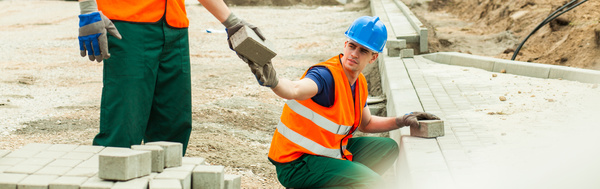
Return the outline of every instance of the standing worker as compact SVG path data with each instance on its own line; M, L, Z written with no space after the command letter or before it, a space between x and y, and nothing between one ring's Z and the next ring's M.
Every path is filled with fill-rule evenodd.
M367 65L373 63L384 48L387 37L386 27L378 17L363 16L354 21L345 33L348 38L344 45L343 53L335 56L308 69L300 80L292 81L285 79L278 79L270 61L262 66L250 61L248 64L260 84L271 88L274 93L283 98L288 99L283 109L280 121L274 134L268 156L270 161L275 165L280 183L286 187L303 188L380 188L375 186L381 183L381 176L395 161L399 152L396 142L390 138L376 137L351 137L356 130L367 133L376 133L385 132L407 126L418 126L418 120L440 119L435 115L422 112L414 112L398 117L386 117L372 116L366 104L368 92L366 79L361 72Z
M100 115L100 130L93 140L94 145L121 147L129 147L142 142L163 141L170 141L182 143L184 156L192 129L191 102L191 85L188 28L189 21L186 16L184 0L150 0L146 1L128 0L80 0L79 43L82 57L87 55L91 61L104 62L103 75L103 84ZM199 0L204 7L227 28L229 37L246 24L262 38L262 33L255 27L236 17L222 0ZM107 32L112 35L107 37Z

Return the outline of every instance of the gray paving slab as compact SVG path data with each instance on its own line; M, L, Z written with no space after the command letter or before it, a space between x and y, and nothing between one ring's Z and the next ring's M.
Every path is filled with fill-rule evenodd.
M61 176L54 180L49 183L49 189L79 189L82 184L89 179L88 177L84 177L66 176Z
M150 189L182 189L182 187L179 183L179 180L175 179L154 179L150 181L149 186Z
M199 165L194 169L192 177L192 188L201 188L216 189L220 189L224 187L224 166Z
M187 164L198 165L204 165L206 161L206 159L201 157L183 157L182 159L182 163L183 165Z
M61 176L65 174L73 168L74 167L56 166L46 166L42 168L34 173L34 174L41 175L54 175Z
M72 150L75 152L85 152L98 153L104 149L106 147L100 146L93 146L85 145L81 145L76 148Z
M19 182L24 179L28 176L27 174L23 174L5 173L0 173L0 188L5 189L16 189Z
M115 183L116 182L112 181L104 180L96 176L90 178L80 186L80 189L111 189Z
M70 144L55 144L46 149L49 151L59 151L68 152L72 151L78 147L80 145Z
M146 189L148 188L150 179L145 177L140 177L142 178L138 178L127 181L116 182L111 189Z
M172 167L181 166L182 156L182 145L181 143L173 142L159 141L157 142L149 142L144 144L147 145L156 145L161 146L164 150L164 154L165 159L164 161L165 167Z
M133 145L130 147L134 150L151 151L152 165L151 171L154 172L161 172L164 170L165 166L164 162L165 158L164 159L165 154L164 150L161 146L153 145Z
M192 172L190 171L179 171L165 170L164 172L157 174L154 178L154 180L167 179L174 179L178 180L180 185L181 185L182 189L191 189L192 187Z
M224 189L240 189L241 187L241 176L238 175L226 174L224 176Z
M19 182L17 188L21 189L46 189L48 188L50 183L58 178L58 176L54 175L30 175L25 178Z

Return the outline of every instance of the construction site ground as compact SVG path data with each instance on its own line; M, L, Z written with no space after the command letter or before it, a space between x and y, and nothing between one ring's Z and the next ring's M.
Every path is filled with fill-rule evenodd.
M102 64L90 61L79 56L77 40L77 26L79 9L76 2L54 1L0 1L0 68L0 149L15 150L29 143L57 143L91 145L92 139L98 130L100 101L102 85ZM259 86L246 65L228 48L222 26L205 8L191 3L187 8L190 25L190 50L192 66L192 88L193 130L186 156L207 158L208 163L226 166L226 173L242 175L242 188L280 188L274 168L267 160L268 148L284 102L267 88ZM236 14L259 27L275 45L278 55L273 61L279 76L295 80L310 66L340 53L345 39L344 32L355 18L369 14L367 7L360 3L342 6L240 7L231 7ZM480 110L485 114L499 120L524 121L531 117L539 118L558 117L564 112L570 120L578 116L566 112L578 112L588 120L595 111L580 112L577 106L593 110L586 92L598 93L598 85L563 82L556 83L550 80L533 79L520 83L519 87L507 92L506 96L521 99L513 104ZM503 53L507 48L514 47L520 36L499 33L499 37L463 44L464 40L495 33L468 33L479 27L475 21L457 16L443 9L437 11L424 13L416 12L430 28L434 22L446 23L446 18L454 19L458 23L469 25L471 29L450 28L448 32L438 25L436 40L432 44L446 40L452 44L444 47L432 45L432 51L459 51L476 54L506 58ZM519 134L536 132L528 129L507 127L503 133L512 137L510 129L519 129ZM480 70L464 68L458 70L465 75L480 75ZM379 75L372 69L368 69L368 79L375 80ZM556 53L539 54L537 62ZM590 66L573 64L574 67L595 68L596 64L590 62ZM515 81L501 81L508 85L517 85ZM557 45L548 41L544 49ZM574 56L563 63L569 65ZM381 91L374 90L373 94L380 95ZM551 40L539 40L536 44ZM580 55L585 58L596 55ZM529 51L523 51L526 58ZM486 45L478 45L484 41ZM484 78L489 81L494 78Z

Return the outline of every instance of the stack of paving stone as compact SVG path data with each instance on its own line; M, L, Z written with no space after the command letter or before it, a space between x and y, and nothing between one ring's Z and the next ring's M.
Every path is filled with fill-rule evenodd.
M224 174L224 166L207 165L204 158L194 157L181 157L182 147L181 143L165 142L151 142L144 145L135 145L130 148L123 148L61 144L43 144L35 143L29 144L20 149L14 151L0 150L0 189L72 189L112 189L148 189L198 189L203 188L226 189L236 189L241 188L241 176Z

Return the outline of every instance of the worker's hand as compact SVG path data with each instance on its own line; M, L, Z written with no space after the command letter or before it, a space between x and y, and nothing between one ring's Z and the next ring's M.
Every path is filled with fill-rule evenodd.
M276 87L278 83L278 79L275 71L271 62L270 61L262 66L258 64L246 59L245 62L248 62L248 65L255 76L257 80L260 85L272 88Z
M228 37L228 44L230 48L230 49L235 51L232 46L231 40L230 39L233 34L234 34L245 25L246 25L250 28L256 33L259 38L264 41L266 39L263 35L259 28L241 19L240 19L232 13L231 13L226 20L222 23L226 28L227 33ZM246 58L242 55L236 52L239 58L249 64L248 59Z
M120 34L112 22L98 10L95 0L81 1L80 4L81 13L79 16L79 40L80 52L82 57L86 57L86 51L90 60L99 62L110 57L108 50L108 45L106 33L110 33L111 35L120 39L122 38Z
M439 120L441 119L433 114L432 114L424 112L412 112L396 118L396 126L399 128L405 126L418 127L419 125L418 121L421 120Z

